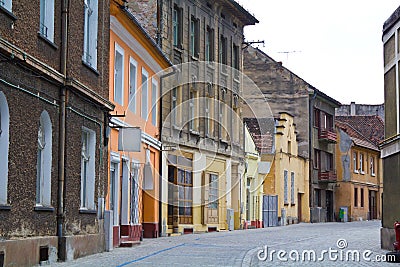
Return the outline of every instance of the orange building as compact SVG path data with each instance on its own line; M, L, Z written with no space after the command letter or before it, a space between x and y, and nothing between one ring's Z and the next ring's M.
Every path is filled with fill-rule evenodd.
M161 147L159 139L159 116L160 78L157 73L171 65L169 61L159 49L157 45L141 26L133 15L124 5L124 1L111 1L110 24L110 83L109 98L116 106L108 121L111 129L109 136L109 172L106 202L106 210L111 211L110 223L112 227L111 232L107 238L114 247L123 245L128 246L144 237L154 238L158 236L159 214L159 162ZM127 143L136 143L138 149L132 150ZM127 128L133 129L133 134L125 132Z

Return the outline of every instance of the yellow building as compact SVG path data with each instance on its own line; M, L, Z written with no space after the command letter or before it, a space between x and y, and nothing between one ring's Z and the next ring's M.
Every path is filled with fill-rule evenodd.
M275 144L275 157L269 173L266 177L264 183L264 195L278 195L278 216L280 219L280 225L284 225L301 222L310 222L309 193L309 160L298 156L298 145L296 135L295 125L293 122L293 117L287 113L280 113L280 117L276 121Z
M235 229L242 228L262 228L262 206L263 188L262 184L264 176L265 175L259 174L258 167L261 160L260 154L246 124L245 125L245 153L246 167L244 176L241 182L241 197L240 202L242 207L240 217L240 222L235 220Z
M159 181L161 149L159 122L160 102L160 79L157 75L161 70L171 66L170 62L137 21L133 14L125 8L122 1L111 1L110 12L110 83L109 98L116 107L109 120L111 130L109 136L109 172L106 203L106 209L112 216L110 220L111 228L106 239L114 246L124 245L128 246L144 237L159 237ZM138 147L134 149L128 148L128 144L135 140ZM133 129L132 133L124 132L126 136L119 135L128 128Z
M361 133L364 124L369 130L379 133L379 129L375 131L375 126L381 129L383 134L383 123L374 116L349 116L347 117L338 117L336 123L336 127L338 139L336 146L337 155L336 160L337 171L336 208L337 219L344 221L369 220L381 218L381 195L383 190L382 167L382 162L379 149L371 140ZM340 212L341 207L346 212L343 216ZM366 125L363 121L369 121Z

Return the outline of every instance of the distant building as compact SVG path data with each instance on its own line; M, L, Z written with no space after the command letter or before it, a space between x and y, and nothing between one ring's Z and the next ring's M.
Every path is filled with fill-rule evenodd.
M375 105L365 104L357 104L354 102L349 103L351 104L345 105L347 104L343 104L338 108L336 109L335 114L337 116L346 116L365 115L375 115L379 116L384 122L384 117L385 113L384 104Z
M381 215L383 184L383 173L382 160L380 157L379 142L383 140L384 128L383 121L377 116L343 116L341 117L336 117L336 127L338 138L338 142L336 145L336 150L337 182L335 208L338 221L345 218L349 221L381 219ZM343 218L339 217L341 207L346 214ZM374 134L374 139L370 140L372 131Z
M339 102L320 91L289 70L260 50L249 46L244 51L244 73L257 85L275 117L279 117L281 112L292 114L297 133L296 138L298 145L298 156L304 158L310 162L309 175L310 221L315 222L334 221L334 193L336 181L335 151L336 135L334 123L335 108L341 106ZM245 102L254 110L258 111L266 109L266 105L253 105L257 99L244 91ZM249 118L253 114L248 114L248 109L244 109L244 116Z
M400 49L399 37L400 23L400 6L394 12L385 22L383 26L383 34L382 38L383 42L384 62L384 80L385 102L385 139L381 144L381 155L383 159L384 171L383 175L385 189L383 195L383 211L381 235L381 247L387 249L393 249L393 243L395 239L395 235L393 229L394 222L400 220L400 207L399 203L400 181L400 103L400 83L398 66L400 61L399 53Z

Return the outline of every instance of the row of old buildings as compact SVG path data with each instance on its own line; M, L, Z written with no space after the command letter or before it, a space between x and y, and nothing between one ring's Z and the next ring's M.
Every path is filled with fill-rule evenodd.
M258 23L257 19L234 0L203 1L189 0L152 0L132 1L62 0L33 2L4 0L0 4L0 266L17 265L28 266L49 261L68 260L120 246L132 246L143 239L178 234L265 227L302 222L319 222L381 218L382 168L378 143L382 140L383 122L376 114L335 117L335 109L342 105L302 79L260 50L252 47L244 41L243 28Z

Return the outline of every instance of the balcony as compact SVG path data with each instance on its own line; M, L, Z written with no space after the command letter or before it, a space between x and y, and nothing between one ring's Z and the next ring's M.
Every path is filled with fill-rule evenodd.
M318 138L320 141L324 141L330 143L336 143L337 141L337 135L335 131L331 129L320 129L318 134Z
M332 183L337 181L337 176L336 171L332 171L334 170L330 171L323 171L319 172L318 176L318 180L321 182L328 182L328 183L332 182Z

